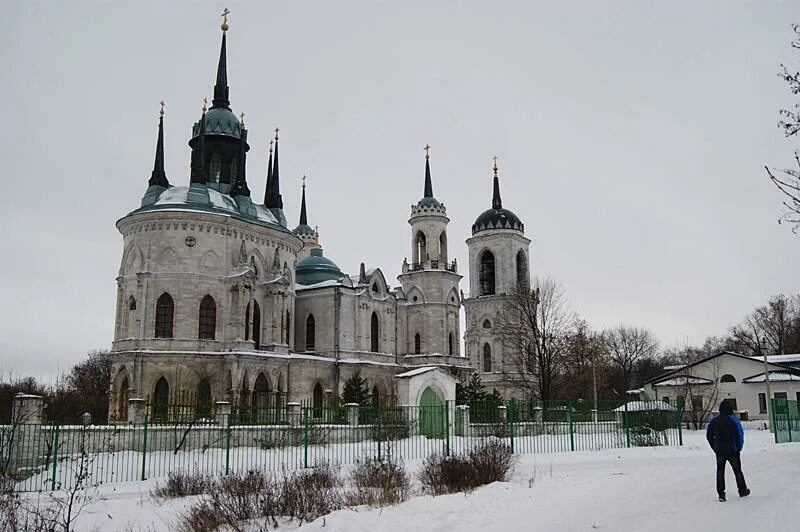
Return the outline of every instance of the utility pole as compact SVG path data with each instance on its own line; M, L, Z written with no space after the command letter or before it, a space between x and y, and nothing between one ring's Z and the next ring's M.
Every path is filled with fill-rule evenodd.
M772 418L771 391L770 380L769 367L767 355L767 351L763 349L763 356L765 373L766 391L766 412L768 419L768 425L770 432L774 432L773 422Z

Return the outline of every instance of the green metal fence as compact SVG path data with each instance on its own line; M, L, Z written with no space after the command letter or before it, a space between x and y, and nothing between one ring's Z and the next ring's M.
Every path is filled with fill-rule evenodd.
M783 443L800 442L800 402L784 399L772 399L772 418L776 443Z
M16 476L21 491L65 489L80 481L92 485L160 477L174 471L222 475L254 469L277 471L307 467L324 462L336 465L348 464L367 456L379 459L391 456L405 460L422 459L432 454L463 453L489 439L501 439L516 453L541 453L657 445L682 445L681 412L662 402L634 402L621 405L617 402L527 401L486 401L460 405L451 403L420 406L303 406L291 403L266 421L259 424L260 413L249 417L235 411L169 423L146 416L144 422L103 426L63 425L52 424L7 426L0 432L1 470Z

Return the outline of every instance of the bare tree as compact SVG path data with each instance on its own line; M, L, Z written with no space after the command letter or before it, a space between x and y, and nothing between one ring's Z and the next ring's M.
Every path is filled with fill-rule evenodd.
M720 371L719 358L715 358L703 365L703 375L693 375L690 369L682 370L675 378L678 384L676 389L677 393L676 399L684 404L682 406L684 419L695 429L702 428L709 418L717 403L719 396Z
M643 358L655 358L658 351L658 343L653 334L645 328L620 325L616 328L605 331L604 336L608 359L616 374L616 394L622 396L631 388L635 367Z
M537 279L532 290L521 290L508 297L507 304L496 320L499 339L503 345L507 364L503 369L503 375L505 380L525 392L527 396L545 400L552 399L557 389L559 376L563 373L569 354L569 336L575 319L567 307L562 286L550 277L541 280Z
M792 231L796 233L800 232L800 152L795 152L795 158L796 168L772 169L765 167L768 177L784 196L783 204L785 211L779 222L784 221L792 225ZM796 103L793 109L780 109L781 120L777 123L787 137L797 135L800 130L800 103ZM800 96L800 71L782 64L782 71L778 74L787 84L792 94ZM793 24L792 29L797 38L791 42L792 48L800 50L800 25Z
M800 351L800 303L797 297L791 297L781 294L770 298L766 304L758 307L740 324L735 326L731 329L731 335L732 345L736 351L754 356L770 355L791 353Z

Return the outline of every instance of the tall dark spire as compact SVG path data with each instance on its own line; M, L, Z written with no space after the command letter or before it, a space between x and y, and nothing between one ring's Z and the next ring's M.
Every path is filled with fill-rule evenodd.
M493 171L494 169L493 191L492 208L496 210L502 208L502 202L500 193L497 162L497 157L494 157L494 164Z
M265 206L268 208L283 208L282 198L280 193L279 170L279 161L278 136L279 128L276 128L275 133L274 156L271 168L271 181L268 180L265 198Z
M433 198L432 182L430 170L429 159L429 155L430 145L426 145L424 149L425 149L426 153L425 158L425 175L424 198Z
M266 188L265 189L264 202L265 206L269 201L270 192L272 188L273 172L272 174L273 160L273 146L274 140L270 138L269 156L267 172Z
M164 156L163 133L164 101L160 102L161 106L159 120L158 137L155 156L154 167L151 177L148 183L149 186L157 186L168 187L169 183L167 179L164 167Z
M230 11L226 8L223 13L223 21L221 28L223 32L216 81L214 88L214 96L212 102L212 107L217 108L221 107L226 109L230 107L229 94L229 89L227 81L226 48L226 33L228 29L227 16Z
M192 151L191 166L191 174L190 179L191 183L207 183L205 156L205 139L206 123L207 99L203 98L202 112L201 117L197 125L198 131L196 143L193 147ZM190 147L194 141L194 139L190 141ZM195 150L194 146L198 147Z
M307 218L306 197L305 193L306 185L305 183L306 177L304 174L302 185L302 195L300 216L299 221L299 225L307 225Z

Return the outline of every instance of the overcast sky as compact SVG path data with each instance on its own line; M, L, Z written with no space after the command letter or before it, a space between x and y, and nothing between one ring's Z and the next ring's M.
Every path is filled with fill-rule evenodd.
M424 145L430 142L434 193L448 207L450 252L466 277L466 244L473 220L491 204L491 156L498 155L504 205L523 219L531 245L532 274L560 279L573 309L598 328L624 323L649 327L664 345L702 341L707 335L720 334L772 294L800 291L800 237L777 223L781 199L764 175L763 165L788 166L797 143L786 140L776 126L778 109L794 103L777 73L781 62L798 62L800 53L790 50L791 22L800 22L800 2L348 2L229 2L228 75L233 111L244 111L249 132L248 181L255 199L263 199L267 143L276 124L281 128L281 183L287 219L297 225L301 174L308 174L309 223L319 226L325 253L347 272L357 272L360 261L381 268L393 284L410 246L408 215L423 191ZM5 44L1 47L4 118L0 138L5 191L0 197L2 310L0 325L0 368L47 377L67 369L89 350L111 346L122 239L114 222L138 206L152 168L159 100L166 100L166 170L171 184L188 184L190 126L199 116L203 96L211 98L220 38L219 15L226 4L172 2L3 2Z

